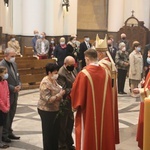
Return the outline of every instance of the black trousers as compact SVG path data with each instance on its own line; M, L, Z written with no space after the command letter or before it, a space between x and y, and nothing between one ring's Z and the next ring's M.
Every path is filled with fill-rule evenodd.
M5 113L0 110L0 126L4 126L5 122L6 122L6 117L7 113Z
M6 120L3 127L3 137L5 138L12 134L13 130L12 129L12 125L15 114L16 113L17 103L18 96L14 95L15 96L15 100L10 104L10 110L9 111L6 115Z
M118 70L118 92L124 92L124 87L127 73L127 70L119 69Z
M41 118L42 126L43 143L43 150L58 150L58 141L59 131L60 125L59 116L57 117L58 112L53 112L45 111L38 109L38 112Z
M73 127L74 123L74 119L73 112L70 110L67 111L63 114L65 115L61 115L60 118L60 130L59 141L59 145L60 147L65 145L66 146L68 147L68 150L74 143L72 136Z

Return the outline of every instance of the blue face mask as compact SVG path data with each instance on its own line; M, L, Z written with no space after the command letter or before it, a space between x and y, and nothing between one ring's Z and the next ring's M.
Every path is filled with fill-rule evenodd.
M141 47L137 47L137 51L140 52L141 51Z
M147 57L147 62L150 66L150 57Z
M3 78L4 80L8 79L8 75L9 76L7 72L6 74L4 74Z

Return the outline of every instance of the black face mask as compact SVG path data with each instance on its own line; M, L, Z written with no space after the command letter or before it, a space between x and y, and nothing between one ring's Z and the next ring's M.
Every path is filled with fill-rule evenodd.
M108 44L108 47L111 47L111 44Z
M126 37L123 37L122 40L126 40Z
M66 66L67 70L69 71L73 71L74 69L74 65L70 65L72 66Z

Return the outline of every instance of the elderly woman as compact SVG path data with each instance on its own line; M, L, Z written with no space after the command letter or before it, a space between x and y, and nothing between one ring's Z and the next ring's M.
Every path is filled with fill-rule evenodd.
M133 43L133 51L130 53L129 58L129 65L130 63L129 71L129 77L131 85L131 95L132 97L136 97L136 95L134 95L133 90L133 89L138 87L138 85L140 82L142 78L143 58L141 52L141 46L139 42L137 41Z
M9 47L14 49L17 55L21 55L20 51L20 47L19 43L16 39L16 36L14 35L10 35L10 41L8 41L7 45L8 49Z
M119 45L119 49L116 54L115 61L116 65L118 69L118 93L121 94L126 94L128 93L124 92L124 88L125 82L126 77L129 65L129 54L126 50L126 46L125 43L121 42Z
M42 80L40 84L40 98L38 104L38 112L41 118L42 124L43 142L43 149L46 150L56 150L58 149L58 145L59 127L59 118L58 114L59 110L59 105L65 92L62 88L57 82L56 80L58 76L58 70L59 66L57 64L49 63L46 66L46 72L47 76L45 76Z

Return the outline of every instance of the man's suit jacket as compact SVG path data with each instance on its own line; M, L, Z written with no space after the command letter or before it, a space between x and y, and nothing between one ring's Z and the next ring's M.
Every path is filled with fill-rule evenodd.
M57 80L58 81L58 85L59 83L66 92L64 96L66 97L70 97L70 93L72 88L72 85L74 81L77 74L77 72L75 68L71 74L71 72L67 72L69 71L63 66L59 69L58 75L59 73L59 76ZM73 73L73 77L72 75Z
M115 58L117 50L115 47L108 47L108 49L111 55L114 62L115 62Z
M84 53L88 48L85 42L83 42L80 44L79 55L79 59L82 60L82 69L85 65L86 67L86 65L84 57ZM91 44L89 42L89 44L91 48Z
M0 62L1 67L2 66L5 66L7 68L8 72L9 75L7 80L9 88L10 96L10 104L12 104L14 100L17 100L18 98L18 93L15 93L14 90L15 86L17 86L21 84L19 79L19 75L17 70L17 66L15 62L13 63L12 64L12 65L14 69L15 77L14 76L10 68L10 67L4 59Z

